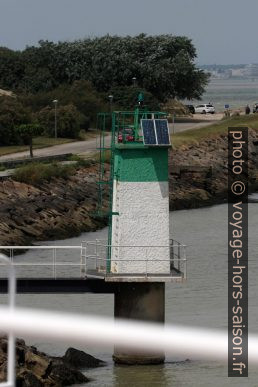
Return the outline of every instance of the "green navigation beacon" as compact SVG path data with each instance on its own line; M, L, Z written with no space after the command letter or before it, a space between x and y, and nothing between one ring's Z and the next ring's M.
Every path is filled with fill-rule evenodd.
M124 275L132 275L145 272L158 275L159 273L170 275L169 234L169 197L168 174L168 150L171 146L167 117L167 113L156 111L149 111L145 105L143 92L138 94L138 104L133 111L114 111L110 114L102 113L98 114L99 126L101 130L100 153L99 213L105 213L109 218L109 227L107 261L108 271L113 274ZM108 184L109 190L109 208L107 212L103 211L104 189ZM107 154L110 154L110 171L108 180L106 176L105 163ZM111 143L107 147L107 133L111 130Z

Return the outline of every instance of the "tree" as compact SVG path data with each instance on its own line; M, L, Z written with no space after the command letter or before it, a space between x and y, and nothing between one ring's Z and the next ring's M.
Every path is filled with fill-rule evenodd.
M21 57L21 53L18 51L14 51L9 49L5 47L0 47L0 88L15 90L21 86L21 82L24 76L25 64Z
M79 112L73 104L61 106L57 107L57 115L58 119L57 130L58 137L71 138L78 138L80 130L81 123L84 119L83 115ZM55 115L55 110L50 107L45 107L36 115L37 119L45 134L54 137Z
M109 94L113 95L113 101L114 105L124 109L130 109L134 108L137 104L137 100L139 93L143 93L144 95L144 104L147 105L150 110L159 110L160 106L158 99L154 97L151 93L142 88L137 87L133 86L116 86L118 87L113 87L109 92Z
M202 70L197 68L194 62L196 58L196 51L190 38L169 35L149 36L141 34L134 37L127 36L123 37L106 35L98 38L92 38L71 42L63 42L55 43L47 41L40 41L38 47L28 47L21 53L14 53L17 57L17 67L20 62L22 67L20 72L15 72L16 76L15 81L10 79L7 62L5 62L0 75L0 84L5 85L6 78L8 85L18 85L28 92L49 91L63 84L72 84L80 79L90 81L97 91L107 93L113 88L131 86L133 77L137 77L137 86L149 92L162 103L171 98L200 98L208 81L208 75ZM11 60L12 66L14 65L13 56ZM0 51L0 64L2 59ZM8 53L8 58L13 54Z
M29 110L23 106L19 100L13 97L0 97L0 145L7 145L18 144L20 140L16 130L16 127L23 124L27 124L31 122L31 114Z
M56 99L58 100L58 107L73 104L81 115L80 126L83 129L87 130L90 125L94 126L96 122L97 113L101 111L108 111L108 104L107 95L102 95L96 91L96 90L89 81L81 80L80 81L76 81L71 85L62 85L51 91L38 92L37 94L23 94L21 99L24 105L30 107L35 113L47 107L50 111L53 106L52 101ZM50 119L53 120L54 116Z
M40 125L34 123L32 124L26 124L20 125L16 128L18 135L26 145L29 145L30 157L33 158L33 137L40 135L42 133L42 129L40 126Z

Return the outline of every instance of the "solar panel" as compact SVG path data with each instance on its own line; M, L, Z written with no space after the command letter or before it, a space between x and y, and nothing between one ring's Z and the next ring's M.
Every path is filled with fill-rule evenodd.
M170 141L169 128L167 119L142 119L141 122L141 129L142 127L144 145L162 146L166 146L170 145Z
M155 125L157 141L157 145L170 145L170 140L168 123L167 119L156 119L155 121Z
M155 130L154 120L150 119L142 119L141 121L141 125L143 134L144 144L147 145L157 145L156 135Z

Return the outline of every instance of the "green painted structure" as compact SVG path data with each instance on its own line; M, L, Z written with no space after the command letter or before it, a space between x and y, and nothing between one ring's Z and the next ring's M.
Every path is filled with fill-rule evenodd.
M114 177L122 181L139 182L168 181L168 149L149 147L148 149L141 143L137 146L129 144L126 146L121 146L117 145L115 149L114 164Z
M168 182L168 150L169 146L162 147L145 145L141 131L141 119L163 119L167 117L167 113L156 111L149 111L142 105L144 96L140 96L139 106L136 107L134 111L115 111L111 113L100 113L98 116L98 127L101 131L99 149L100 158L99 167L99 199L97 215L102 216L107 216L109 221L108 245L112 246L112 229L114 217L119 216L118 211L114 210L113 196L114 185L114 181L125 182ZM109 196L109 206L108 211L103 211L103 198L105 186L108 186ZM106 146L106 135L111 132L111 142L110 146ZM108 159L110 163L110 169L108 179L105 163ZM108 256L108 269L110 270L111 251L109 247ZM130 141L127 136L131 136Z

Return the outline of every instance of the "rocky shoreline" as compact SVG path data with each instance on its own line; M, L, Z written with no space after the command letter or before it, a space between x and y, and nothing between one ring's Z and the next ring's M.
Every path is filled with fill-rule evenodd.
M63 357L53 357L39 351L34 346L27 346L23 339L16 339L16 387L39 387L48 386L54 387L67 386L77 384L84 384L90 381L80 370L84 370L103 366L105 363L82 351L77 350L73 348L69 348ZM0 337L0 382L5 382L7 375L7 339L4 337Z
M98 196L97 178L98 174L97 166L91 166L87 168L78 169L75 175L71 176L66 180L61 178L57 179L56 178L39 186L34 186L18 182L10 178L0 182L0 245L29 245L36 241L63 239L78 235L82 232L94 231L105 226L108 220L94 216L97 208ZM106 205L105 198L104 205Z
M98 197L98 165L91 166L78 169L75 174L67 179L54 179L39 186L33 186L18 182L10 178L0 182L0 245L28 245L38 241L70 238L84 232L94 231L107 225L107 220L96 216ZM197 144L183 145L177 150L170 151L169 170L170 198L170 209L174 210L194 208L221 203L227 201L227 136L214 136ZM249 136L249 181L251 190L257 190L257 156L258 152L256 131L250 129ZM107 207L107 201L104 194L103 204Z
M170 153L170 174L169 178L170 190L170 209L175 210L195 208L223 203L227 201L228 189L228 171L227 167L228 149L227 135L215 135L197 144L184 145L179 149ZM249 129L248 159L249 171L249 193L257 191L258 187L258 181L257 176L258 164L257 160L258 150L257 131Z

